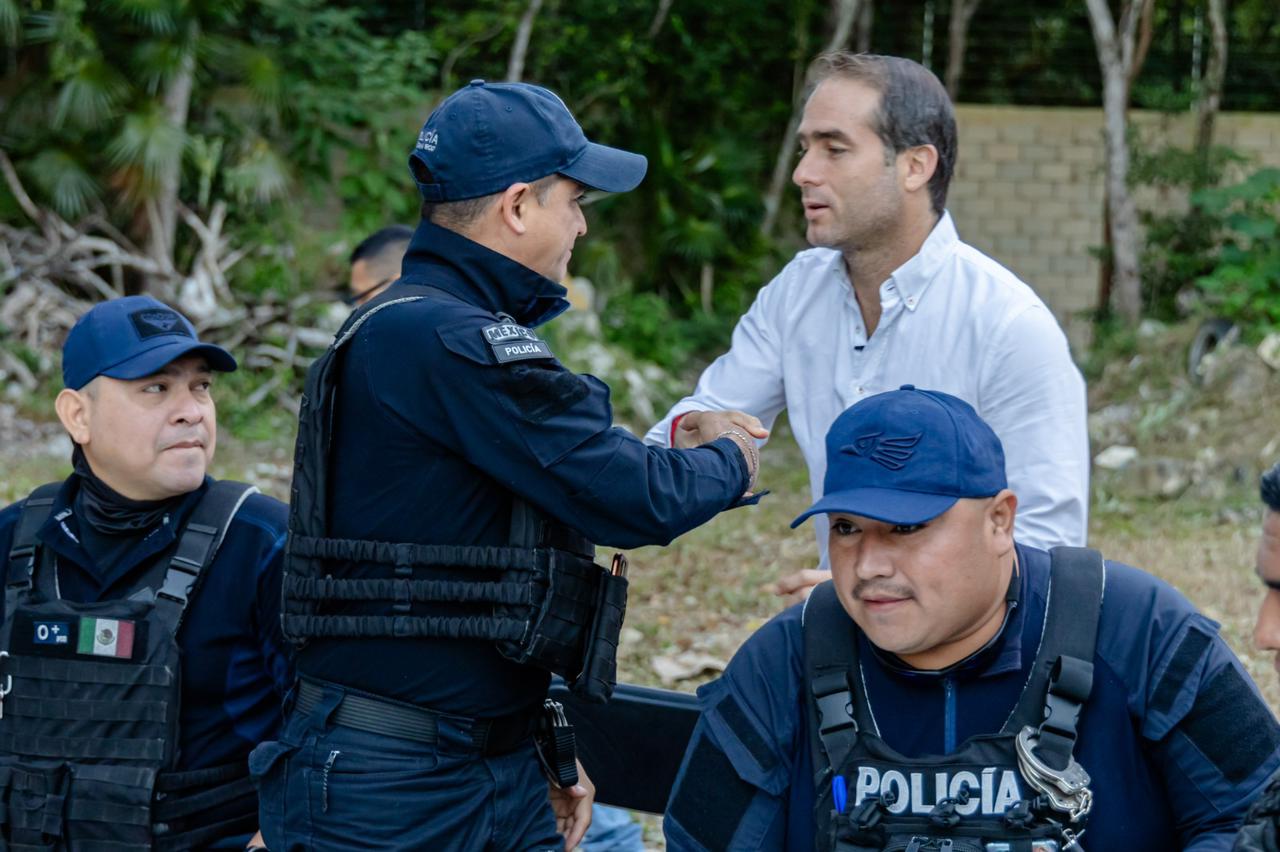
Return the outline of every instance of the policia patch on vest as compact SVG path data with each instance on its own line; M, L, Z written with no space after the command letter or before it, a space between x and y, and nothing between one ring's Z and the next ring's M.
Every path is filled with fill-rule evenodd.
M548 345L538 337L534 331L512 321L493 324L483 328L482 333L486 341L491 347L498 362L503 363L533 359L548 359L553 357Z

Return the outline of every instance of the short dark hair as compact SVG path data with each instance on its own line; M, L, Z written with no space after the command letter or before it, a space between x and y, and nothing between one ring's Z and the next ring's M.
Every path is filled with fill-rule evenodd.
M1280 462L1261 475L1260 481L1260 497L1271 511L1280 512Z
M413 229L407 226L397 224L382 228L360 242L352 251L349 258L349 265L354 265L357 261L378 259L386 252L396 250L395 261L397 265L414 233Z
M942 214L957 155L957 130L953 104L940 80L925 67L907 58L837 51L820 55L810 67L809 76L811 88L832 77L861 82L879 93L880 100L875 119L875 130L889 153L894 156L911 147L931 144L938 153L937 166L928 186L933 211Z
M495 193L489 195L449 202L422 202L420 213L422 219L456 231L464 231L474 223L480 216L502 193ZM551 189L561 176L556 173L539 179L531 183L536 201L540 205L544 205Z

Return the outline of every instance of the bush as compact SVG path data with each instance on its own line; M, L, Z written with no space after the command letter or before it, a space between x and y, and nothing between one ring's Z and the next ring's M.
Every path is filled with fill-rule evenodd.
M1269 329L1280 327L1280 240L1277 233L1280 216L1280 169L1265 167L1236 185L1202 190L1193 195L1193 204L1224 223L1224 237L1212 271L1199 277L1196 283L1210 312L1236 322L1248 338L1258 338Z

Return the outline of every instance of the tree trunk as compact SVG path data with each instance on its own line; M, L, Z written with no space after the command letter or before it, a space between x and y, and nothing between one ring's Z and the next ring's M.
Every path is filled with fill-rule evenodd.
M1113 20L1106 0L1086 0L1104 83L1103 101L1106 160L1106 189L1112 271L1110 291L1115 311L1131 325L1136 325L1141 316L1142 300L1138 244L1138 225L1136 208L1127 185L1129 158L1127 134L1127 113L1130 85L1136 74L1137 31L1140 20L1150 15L1154 0L1124 0L1119 26Z
M529 0L529 3L519 23L509 59L506 80L510 82L518 82L522 80L525 62L532 29L534 21L543 3L543 0Z
M647 32L647 38L651 40L655 38L662 28L673 4L674 0L659 0L659 5L651 22Z
M164 287L174 272L174 246L177 224L182 160L180 155L162 165L158 177L157 194L147 202L148 224L147 254L168 274L145 276L144 291L159 296L164 294ZM192 31L188 48L182 59L180 68L164 94L163 103L166 118L176 128L185 131L188 116L194 76L196 32Z
M1225 0L1208 0L1208 16L1210 27L1210 53L1197 106L1198 112L1197 150L1203 162L1207 163L1210 149L1212 145L1216 117L1220 108L1228 54L1228 38L1225 8Z
M952 0L951 15L949 25L949 52L945 82L947 90L953 102L957 101L960 81L963 73L967 43L967 35L972 18L982 0Z
M775 229L782 199L790 173L795 147L795 136L803 115L805 99L805 74L799 63L802 59L798 58L797 71L793 88L793 107L775 163L769 186L764 199L765 212L760 231L766 237L771 237ZM844 48L848 42L863 0L833 0L832 12L833 28L831 37L823 52L830 52ZM803 49L798 56L803 57Z
M857 22L856 39L856 51L860 53L868 53L871 48L871 41L874 18L874 0L863 0Z

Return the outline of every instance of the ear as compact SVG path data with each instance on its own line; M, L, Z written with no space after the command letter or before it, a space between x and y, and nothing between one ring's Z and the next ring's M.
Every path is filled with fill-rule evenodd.
M995 549L1002 554L1013 547L1014 526L1017 504L1017 496L1007 488L1002 490L990 500L987 511L987 525L990 532Z
M55 402L55 410L62 424L74 442L82 445L88 443L90 434L89 425L90 418L89 403L87 396L84 392L64 388L57 396Z
M504 225L517 235L523 235L528 228L523 215L532 196L532 186L527 183L517 183L511 185L503 192L499 202L500 212Z
M938 155L936 147L932 145L921 145L907 149L900 154L900 166L903 172L904 188L910 192L916 192L926 187L936 171L938 160Z

